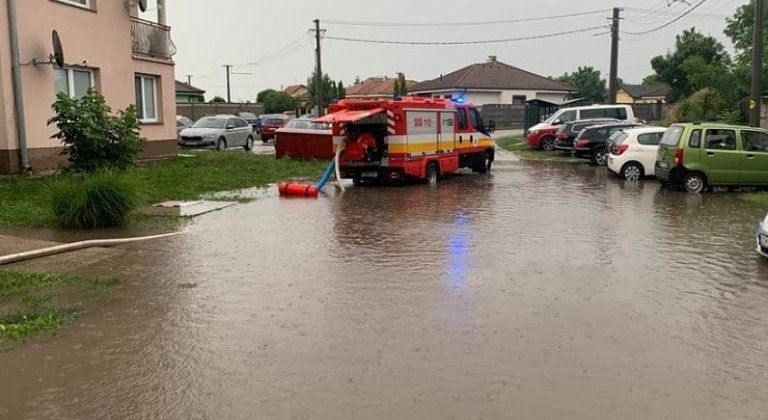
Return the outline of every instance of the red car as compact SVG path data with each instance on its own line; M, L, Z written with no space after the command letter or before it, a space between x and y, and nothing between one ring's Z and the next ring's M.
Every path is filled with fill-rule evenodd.
M554 150L556 139L556 134L561 126L548 126L541 129L529 130L527 136L527 142L531 147L548 151Z
M261 130L260 132L262 140L265 144L269 140L275 138L275 133L277 130L286 126L290 119L291 118L284 114L273 114L269 115L263 115L260 117L261 121Z

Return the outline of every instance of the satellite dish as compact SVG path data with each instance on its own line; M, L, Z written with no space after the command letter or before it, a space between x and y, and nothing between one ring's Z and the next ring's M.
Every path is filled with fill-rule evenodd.
M65 59L61 40L56 30L54 30L52 34L53 51L54 51L50 61L54 62L58 67L64 67L65 63Z
M142 12L146 12L147 10L147 0L137 0L137 5L140 11Z

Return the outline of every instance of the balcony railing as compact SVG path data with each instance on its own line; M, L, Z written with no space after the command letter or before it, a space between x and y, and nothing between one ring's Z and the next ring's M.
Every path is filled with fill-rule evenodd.
M173 56L177 53L176 47L171 38L170 27L145 20L132 18L132 35L133 53L137 55L149 57L160 60L171 61Z

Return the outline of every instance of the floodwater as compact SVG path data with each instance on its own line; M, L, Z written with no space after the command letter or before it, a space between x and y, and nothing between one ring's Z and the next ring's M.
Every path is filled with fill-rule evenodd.
M34 339L0 355L0 417L19 419L55 418L464 419L534 418L603 419L765 419L768 412L768 263L754 253L754 229L767 210L725 193L696 196L659 189L655 182L623 183L601 169L580 165L517 162L509 159L497 163L492 176L462 175L445 180L439 187L356 188L316 200L267 198L203 216L179 237L120 248L78 270L86 274L118 276L124 282L107 303L49 339ZM67 268L67 258L46 263ZM29 262L17 268L34 269L42 262Z

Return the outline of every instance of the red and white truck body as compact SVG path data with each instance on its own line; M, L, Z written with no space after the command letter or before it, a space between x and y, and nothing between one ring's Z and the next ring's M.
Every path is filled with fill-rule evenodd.
M385 182L390 181L433 179L435 170L438 177L454 172L461 168L470 168L478 172L488 172L494 159L494 143L490 133L493 129L485 126L477 109L469 104L455 103L447 99L406 97L399 100L387 101L344 100L330 106L330 114L314 121L331 123L335 147L343 144L344 151L339 162L342 178L352 178L357 182L365 180Z

